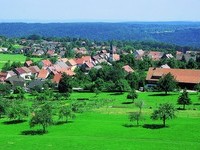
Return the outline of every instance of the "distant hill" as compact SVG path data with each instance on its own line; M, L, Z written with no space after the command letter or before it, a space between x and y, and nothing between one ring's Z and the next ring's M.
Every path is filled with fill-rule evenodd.
M45 24L37 23L0 23L0 35L11 37L20 37L27 36L33 34L37 34L42 36L53 37L78 37L85 38L93 40L131 40L138 41L136 40L145 41L152 41L150 40L156 41L170 43L182 46L189 46L200 47L200 23L190 22L163 22L165 23L153 22L146 23L140 22L135 22L131 23L49 23Z

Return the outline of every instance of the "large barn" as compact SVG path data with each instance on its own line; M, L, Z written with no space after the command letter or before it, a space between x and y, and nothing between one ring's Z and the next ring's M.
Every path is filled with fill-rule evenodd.
M184 88L193 89L196 84L200 83L200 70L186 69L179 69L161 68L149 68L146 79L147 83L157 83L160 78L168 73L171 73L175 78L178 84L181 88Z

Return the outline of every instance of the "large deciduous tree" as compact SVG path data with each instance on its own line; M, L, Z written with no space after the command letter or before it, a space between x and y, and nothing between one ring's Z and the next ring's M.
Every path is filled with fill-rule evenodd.
M165 92L166 96L169 91L173 91L177 86L176 81L174 77L171 73L169 73L165 75L159 79L158 83L158 87Z

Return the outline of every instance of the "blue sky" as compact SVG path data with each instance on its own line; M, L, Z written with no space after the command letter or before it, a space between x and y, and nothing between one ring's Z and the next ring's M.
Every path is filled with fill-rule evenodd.
M0 22L84 22L91 21L89 22L102 21L116 22L127 21L200 21L200 0L0 0L1 11L0 16Z

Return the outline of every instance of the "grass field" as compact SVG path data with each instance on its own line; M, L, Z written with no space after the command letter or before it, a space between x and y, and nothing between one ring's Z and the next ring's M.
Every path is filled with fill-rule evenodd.
M12 62L16 61L17 62L21 61L19 62L24 63L26 59L26 56L25 56L21 54L4 54L0 53L0 71L1 69L6 62L10 60ZM31 58L35 61L37 61L41 59L42 58Z
M122 104L127 101L126 94L118 95L110 93L100 93L97 98L107 98L115 100L107 106L87 112L77 114L77 118L71 123L60 125L55 125L48 128L49 133L44 135L21 135L22 131L30 130L28 123L28 121L18 124L14 124L8 125L4 122L9 120L3 118L0 121L0 147L5 150L18 149L49 150L71 149L75 150L79 149L84 150L91 150L95 149L106 150L134 150L132 149L143 150L151 149L160 150L181 150L185 149L198 150L200 149L200 133L199 135L200 127L200 105L193 105L199 103L197 93L190 94L193 103L194 104L186 107L189 110L182 111L180 110L176 112L177 118L173 120L167 120L168 128L154 129L144 128L143 126L137 127L127 127L124 125L130 124L127 113L137 110L133 104ZM152 121L149 117L152 111L161 103L170 102L179 107L176 103L179 93L172 93L172 95L164 96L160 96L161 93L139 93L139 99L143 99L145 103L143 111L144 116L144 120L140 122L142 124L160 124L162 121ZM92 93L73 93L70 99L83 98L91 98L96 95ZM37 127L33 129L41 129Z

